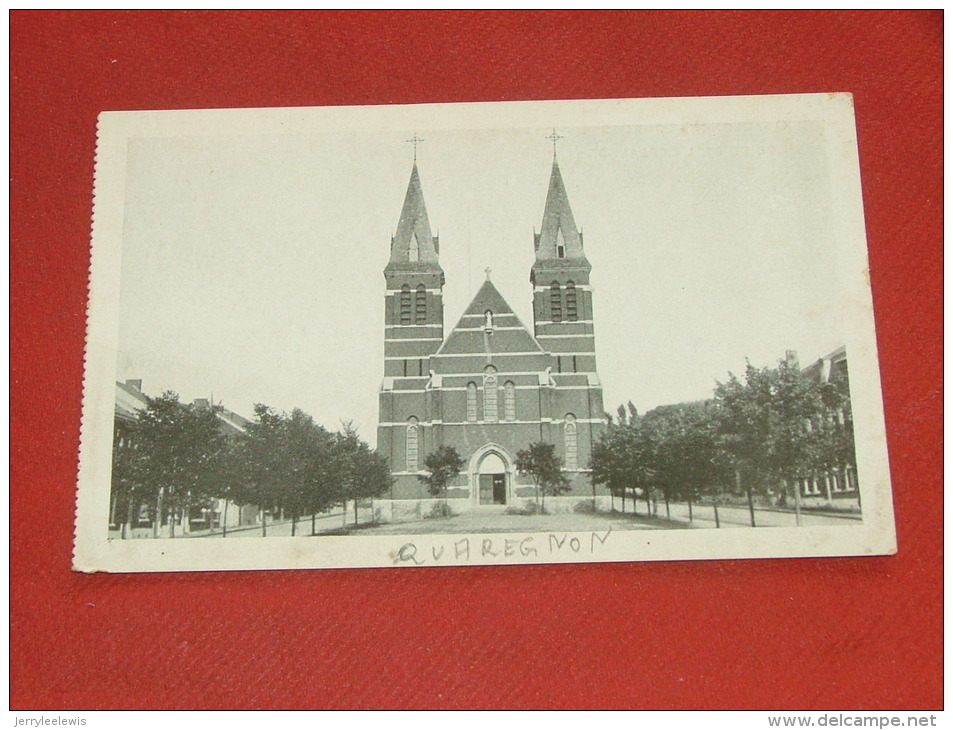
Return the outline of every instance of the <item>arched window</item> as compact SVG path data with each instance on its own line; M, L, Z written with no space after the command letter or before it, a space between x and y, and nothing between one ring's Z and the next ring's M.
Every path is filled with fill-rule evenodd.
M467 383L466 398L466 407L467 421L472 422L477 421L477 385L473 382Z
M507 381L504 385L504 419L507 421L516 421L515 389L515 384L511 381Z
M406 435L406 469L409 473L418 471L419 433L419 426L418 419L412 416L408 420Z
M401 287L400 299L399 320L401 325L407 325L411 324L411 294L410 287L406 284Z
M415 322L418 324L422 324L426 322L426 310L427 306L426 299L426 287L421 283L416 289L415 310Z
M412 235L409 245L408 254L408 260L411 262L415 262L419 261L419 244L416 233L415 231Z
M573 281L568 281L566 287L566 317L568 321L576 321L578 317L576 293L576 289Z
M562 231L561 226L557 228L557 233L556 250L557 258L565 258L566 248L566 243Z
M484 372L484 422L498 422L498 398L496 370L493 366L487 366Z
M575 416L571 414L567 414L565 418L564 434L565 458L566 468L574 470L578 468L577 433L577 426Z
M491 310L486 310L485 315L485 329L489 330L493 328L493 314Z
M562 300L559 282L553 281L551 285L550 299L551 321L555 322L562 321Z

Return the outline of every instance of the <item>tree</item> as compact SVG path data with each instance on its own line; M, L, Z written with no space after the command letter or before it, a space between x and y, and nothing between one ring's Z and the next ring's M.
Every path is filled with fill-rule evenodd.
M275 511L280 501L283 483L282 466L285 445L284 438L284 421L286 417L264 404L259 403L254 406L255 417L241 440L241 470L244 475L244 497L243 502L256 504L259 508L262 528L262 536L267 536L267 513Z
M691 513L691 503L700 494L720 487L726 479L726 457L719 444L713 406L709 400L658 407L644 416L642 426L647 433L646 440L650 447L648 459L652 470L651 481L662 490L667 506L670 498L687 500Z
M527 449L520 450L516 456L516 469L521 475L528 476L533 480L536 503L541 511L545 511L545 495L556 496L565 492L571 488L568 480L561 471L563 461L555 454L555 444L543 442L532 443Z
M333 465L334 436L314 421L310 415L297 408L283 422L283 446L282 481L279 488L278 501L282 508L290 512L292 517L292 537L296 534L297 521L302 516L327 510L333 504L334 482L337 477Z
M170 536L175 537L175 522L178 515L187 521L189 509L219 495L221 484L219 473L222 467L225 441L221 433L216 407L204 408L181 404L176 393L167 390L161 396L147 399L147 407L141 410L133 427L131 437L136 447L117 459L120 463L114 478L119 486L134 485L140 498L153 500L156 506L155 535L167 516L170 527Z
M341 495L353 482L353 464L342 456L344 449L339 434L332 434L301 409L294 409L290 414L280 413L262 404L255 404L255 420L247 431L242 443L242 468L247 486L244 501L257 503L262 513L262 533L267 536L267 511L291 514L292 537L297 533L297 522L301 516L326 511L334 504L347 499Z
M777 368L756 368L748 363L743 381L731 373L727 382L717 384L714 395L715 415L723 446L730 457L735 472L737 485L746 493L753 519L752 490L759 486L795 484L796 478L817 463L817 439L812 436L812 425L825 416L819 386L803 376L795 358L789 357L780 361ZM795 485L794 493L798 524L800 524L800 492Z
M356 430L351 423L344 423L341 433L335 434L335 456L330 462L334 465L336 485L335 497L345 505L349 499L354 501L355 526L358 521L358 500L378 497L385 493L392 487L393 481L386 458L358 437Z
M426 485L428 492L434 497L443 497L445 506L447 502L447 487L462 471L466 464L454 447L443 445L426 456L424 463L427 474L418 475L419 480Z
M604 484L613 495L622 495L624 512L625 508L625 494L631 490L634 499L637 489L645 493L654 474L651 467L652 453L652 445L649 440L650 433L644 426L643 420L633 406L627 414L624 405L618 408L620 422L609 426L603 433L593 446L589 467L593 484Z
M123 515L120 525L120 537L126 540L134 518L134 513L138 508L142 491L141 486L137 492L137 482L138 462L140 455L134 440L136 423L123 428L121 436L117 437L114 444L112 455L111 486L111 513L110 522L118 521L117 512Z

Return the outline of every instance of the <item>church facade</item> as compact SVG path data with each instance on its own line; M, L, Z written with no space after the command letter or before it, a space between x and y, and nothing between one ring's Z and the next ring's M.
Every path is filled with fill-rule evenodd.
M432 498L419 479L427 454L445 444L455 448L467 465L447 494L455 511L507 505L518 506L534 495L533 482L515 471L516 454L534 442L554 443L572 489L562 497L547 500L547 506L571 508L572 504L604 494L592 486L588 466L592 447L605 425L601 383L596 370L590 269L555 156L539 234L534 234L535 260L529 275L533 296L532 331L524 325L488 277L452 330L445 334L443 303L444 273L439 260L440 242L433 234L415 161L384 275L385 281L384 377L379 393L378 450L388 458L395 480L389 499L391 511L419 510Z

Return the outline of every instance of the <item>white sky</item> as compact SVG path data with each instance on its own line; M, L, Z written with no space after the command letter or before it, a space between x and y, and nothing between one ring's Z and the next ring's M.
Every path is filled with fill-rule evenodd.
M491 267L493 281L526 325L531 327L533 231L540 226L552 161L551 126L531 129L408 130L302 135L135 138L129 145L123 248L118 379L141 378L148 395L174 389L185 400L209 396L247 417L257 401L285 410L300 407L333 430L341 420L353 420L365 440L375 443L377 392L383 372L383 274L412 165L411 134L425 138L417 158L431 224L440 239L447 335ZM592 127L560 127L559 162L592 268L597 358L607 411L631 399L642 412L662 404L709 397L716 380L743 369L746 356L757 365L771 365L791 348L807 363L844 343L824 132L820 122Z

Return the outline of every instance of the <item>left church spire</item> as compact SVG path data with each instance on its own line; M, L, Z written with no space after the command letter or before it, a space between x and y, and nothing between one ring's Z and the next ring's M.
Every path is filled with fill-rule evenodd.
M383 271L386 281L385 304L385 360L384 364L385 386L393 378L408 379L409 387L422 387L430 373L429 359L437 350L443 341L443 310L442 289L446 280L439 262L439 241L432 233L416 160L413 166L396 232L392 237L389 260ZM423 420L422 414L412 413L413 417Z
M413 166L396 232L391 241L390 259L385 270L385 275L391 272L431 272L438 271L442 277L443 272L439 264L439 239L432 233L416 159Z

